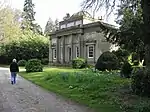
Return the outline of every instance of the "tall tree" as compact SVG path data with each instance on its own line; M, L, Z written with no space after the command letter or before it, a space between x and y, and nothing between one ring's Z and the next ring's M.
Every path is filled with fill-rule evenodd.
M143 57L144 55L144 46L145 46L143 38L144 38L144 35L142 27L143 27L143 23L142 12L141 7L138 7L137 11L135 12L130 8L124 8L123 11L121 7L123 18L119 19L120 20L116 23L120 24L119 32L117 33L116 37L115 37L117 41L116 41L119 45L124 47L126 49L131 52L135 52L138 53L141 60L145 57Z
M126 3L124 4L127 4L123 7L131 7L134 12L138 11L137 10L138 4L140 3L142 9L143 25L144 38L145 50L146 54L145 59L146 57L146 63L147 67L150 67L150 57L149 59L150 55L150 29L149 31L150 27L150 7L149 3L150 5L150 0L85 0L84 3L84 8L89 8L93 7L97 10L99 10L101 8L105 7L107 13L108 11L112 12L112 11L118 2L120 2L120 4Z
M21 33L22 35L20 28L20 23L19 19L20 17L19 15L20 11L18 10L13 10L13 9L9 7L6 7L0 10L0 30L1 28L0 33L0 37L1 35L0 39L1 43L5 43L9 42L13 40L16 40L21 37Z
M35 14L34 9L34 3L33 5L32 0L25 0L24 4L23 13L23 18L24 22L23 27L28 28L32 30L34 29L34 25L35 17L34 18Z
M59 28L59 20L57 18L55 21L55 30L58 30Z
M52 32L55 31L55 24L51 18L49 18L45 27L45 29L44 34L47 35Z
M24 4L23 13L23 14L22 29L26 29L31 30L35 33L37 33L41 35L43 34L41 26L36 23L35 22L35 15L34 8L35 6L32 2L32 0L25 0Z

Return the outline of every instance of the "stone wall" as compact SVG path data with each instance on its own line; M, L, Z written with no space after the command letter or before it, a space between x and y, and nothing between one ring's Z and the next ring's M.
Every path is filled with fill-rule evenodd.
M70 64L72 59L76 58L76 47L80 48L79 49L79 57L81 57L87 59L88 63L93 64L95 64L97 60L102 53L106 51L110 51L112 44L106 42L105 38L100 28L98 23L90 23L92 24L88 24L82 27L76 27L71 29L69 28L68 30L66 29L56 32L52 35L51 34L50 47L50 53L49 60L50 58L50 63L57 63L66 64ZM89 46L94 46L94 57L88 57L88 50ZM57 58L55 59L53 59L53 51L52 51L55 47L57 50ZM71 54L69 57L69 49Z

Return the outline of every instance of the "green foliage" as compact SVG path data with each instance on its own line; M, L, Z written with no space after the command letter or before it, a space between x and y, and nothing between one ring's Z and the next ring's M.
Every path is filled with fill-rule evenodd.
M29 76L32 81L40 85L45 87L51 91L57 92L63 95L65 95L79 102L86 104L90 105L89 106L104 110L103 112L109 112L110 110L113 112L121 112L116 110L120 110L119 106L116 107L112 105L115 104L116 104L111 96L114 90L115 92L119 86L128 83L128 81L120 78L120 77L115 75L115 72L112 72L111 76L109 72L94 73L89 70L73 69L68 69L58 68L60 69L54 68L50 68L52 69L47 69L47 70L41 73L34 73L25 74L24 77L28 77ZM38 77L36 77L37 75L38 74ZM46 86L43 85L48 85Z
M31 30L35 33L42 35L43 35L42 29L41 26L36 23L35 22L35 15L34 8L35 6L32 2L32 0L25 0L24 4L23 13L22 15L23 19L21 26L22 29L25 30Z
M47 58L43 58L45 59L41 59L41 63L44 65L48 65L49 61L49 59Z
M11 41L16 40L19 38L20 38L20 36L22 33L20 29L20 24L19 20L21 11L19 10L15 10L8 6L9 7L1 7L0 10L0 30L1 28L0 33L0 43L2 44L7 43Z
M134 92L139 95L143 95L150 96L150 70L144 67L137 69L135 69L133 70L132 75L132 86L133 92Z
M119 73L115 71L109 72L104 71L104 72L100 71L95 73L87 69L78 69L58 68L47 68L41 73L20 73L21 75L22 76L28 79L34 83L50 91L52 91L61 95L69 98L76 101L81 104L85 104L92 108L97 109L98 112L142 112L147 110L145 109L149 109L150 99L150 98L144 97L140 97L132 93L129 88L130 88L130 79L122 78L121 79L119 75L115 75Z
M27 62L26 60L19 60L18 63L19 66L25 66Z
M139 64L140 59L139 58L139 54L135 53L134 53L132 55L132 62L134 66L138 66Z
M147 103L149 104L146 104L139 109L139 112L150 112L150 102Z
M73 59L72 63L72 67L78 69L85 68L87 65L87 63L85 59L81 58L75 58L77 59Z
M31 29L33 27L33 23L35 20L35 16L34 18L35 14L34 9L34 3L33 5L32 0L25 0L24 3L23 13L23 17L24 21L25 21L28 23L27 26L28 24ZM25 27L27 27L26 25ZM25 25L25 24L24 23L24 25Z
M43 71L43 67L40 60L36 59L32 59L28 61L25 66L26 72L42 72Z
M6 58L6 60L9 64L13 58L16 58L18 60L23 60L21 59L27 60L35 58L40 59L40 60L44 58L48 58L49 48L49 44L48 39L42 36L41 36L34 34L30 33L32 32L28 32L24 35L23 35L22 39L19 39L19 40L8 43L1 46L1 51L2 49L1 55L5 56Z
M101 55L97 61L96 66L95 64L95 68L101 71L110 70L114 70L118 69L118 64L119 62L117 56L111 52L107 51L108 52L105 52Z
M117 57L119 61L119 65L121 68L123 64L127 61L129 54L129 52L127 50L123 49L119 48L121 49L119 49L116 51L112 51L112 53L114 53Z
M124 76L126 78L130 78L131 76L132 69L132 65L128 62L126 61L122 67L121 72L121 76Z
M87 68L91 68L91 69L95 67L93 66L95 65L87 64Z

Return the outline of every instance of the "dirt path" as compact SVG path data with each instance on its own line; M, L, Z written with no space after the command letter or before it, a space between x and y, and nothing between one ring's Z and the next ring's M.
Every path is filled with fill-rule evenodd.
M64 100L64 99L60 97L55 95L54 93L50 93L40 88L26 80L18 76L17 84L15 85L11 85L10 82L10 77L9 72L7 68L0 68L0 112L94 112L89 109L85 107L78 105L70 101Z

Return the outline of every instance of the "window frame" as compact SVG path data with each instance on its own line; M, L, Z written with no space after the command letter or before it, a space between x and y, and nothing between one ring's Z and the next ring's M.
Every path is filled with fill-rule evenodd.
M89 58L94 58L94 54L95 50L94 45L89 45L88 48L88 58ZM91 50L90 52L90 47L94 48L93 49L93 50L92 53L93 51L93 56L91 57L90 54Z
M76 58L79 58L80 55L79 48L80 47L76 46Z
M56 48L53 48L53 58L55 61L57 57L57 53Z

